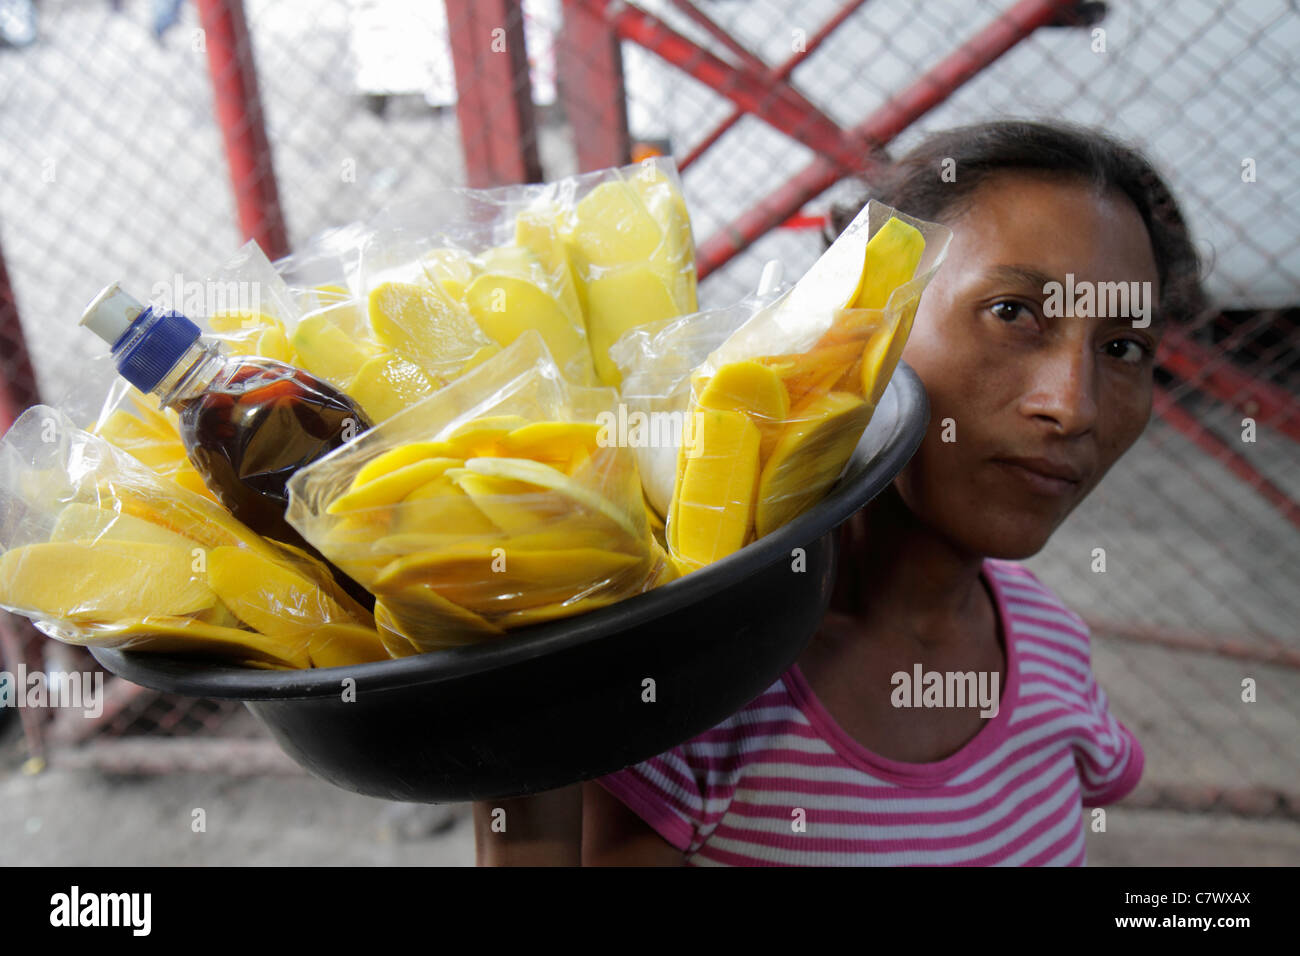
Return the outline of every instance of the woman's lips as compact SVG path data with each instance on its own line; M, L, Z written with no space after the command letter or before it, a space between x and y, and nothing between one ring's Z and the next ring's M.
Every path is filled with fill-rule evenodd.
M1071 466L1038 459L994 459L994 463L1000 466L1009 474L1035 493L1047 496L1061 496L1073 493L1081 485L1082 473Z

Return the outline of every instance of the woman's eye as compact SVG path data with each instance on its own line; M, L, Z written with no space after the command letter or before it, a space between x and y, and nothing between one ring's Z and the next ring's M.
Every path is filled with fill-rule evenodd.
M1013 322L1023 314L1029 311L1023 304L1013 301L1005 300L994 303L989 310L998 318L1003 321L1009 323Z
M1130 364L1140 364L1151 353L1151 349L1143 342L1133 339L1119 339L1107 343L1106 347L1112 356Z

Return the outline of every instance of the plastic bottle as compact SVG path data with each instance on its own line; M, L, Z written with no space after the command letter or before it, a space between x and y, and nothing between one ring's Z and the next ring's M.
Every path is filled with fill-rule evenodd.
M237 519L263 535L316 553L284 519L288 502L287 481L296 470L327 454L371 426L359 405L338 389L300 369L275 360L246 356L227 357L218 343L202 337L200 328L178 312L160 312L136 300L114 283L102 291L86 309L80 323L109 344L118 373L143 392L157 395L162 406L178 411L181 437L191 461L214 495Z

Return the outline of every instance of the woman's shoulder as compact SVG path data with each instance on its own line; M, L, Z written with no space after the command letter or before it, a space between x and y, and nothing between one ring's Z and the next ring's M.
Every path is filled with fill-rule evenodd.
M1035 618L1049 620L1075 636L1086 645L1090 640L1090 630L1085 620L1068 606L1060 596L1035 573L1019 561L985 558L984 572L995 586L1002 601L1003 609L1010 618Z

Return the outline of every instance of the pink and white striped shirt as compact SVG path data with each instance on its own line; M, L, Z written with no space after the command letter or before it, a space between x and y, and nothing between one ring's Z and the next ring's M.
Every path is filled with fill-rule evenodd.
M982 573L994 596L1006 641L1005 683L998 712L960 751L937 763L909 764L880 757L853 741L821 705L795 665L753 702L711 730L656 757L600 779L601 784L686 855L688 865L1084 865L1085 857L1083 807L1115 802L1135 788L1143 770L1143 751L1132 733L1110 714L1106 696L1091 674L1089 630L1032 572L1015 562L986 559Z

